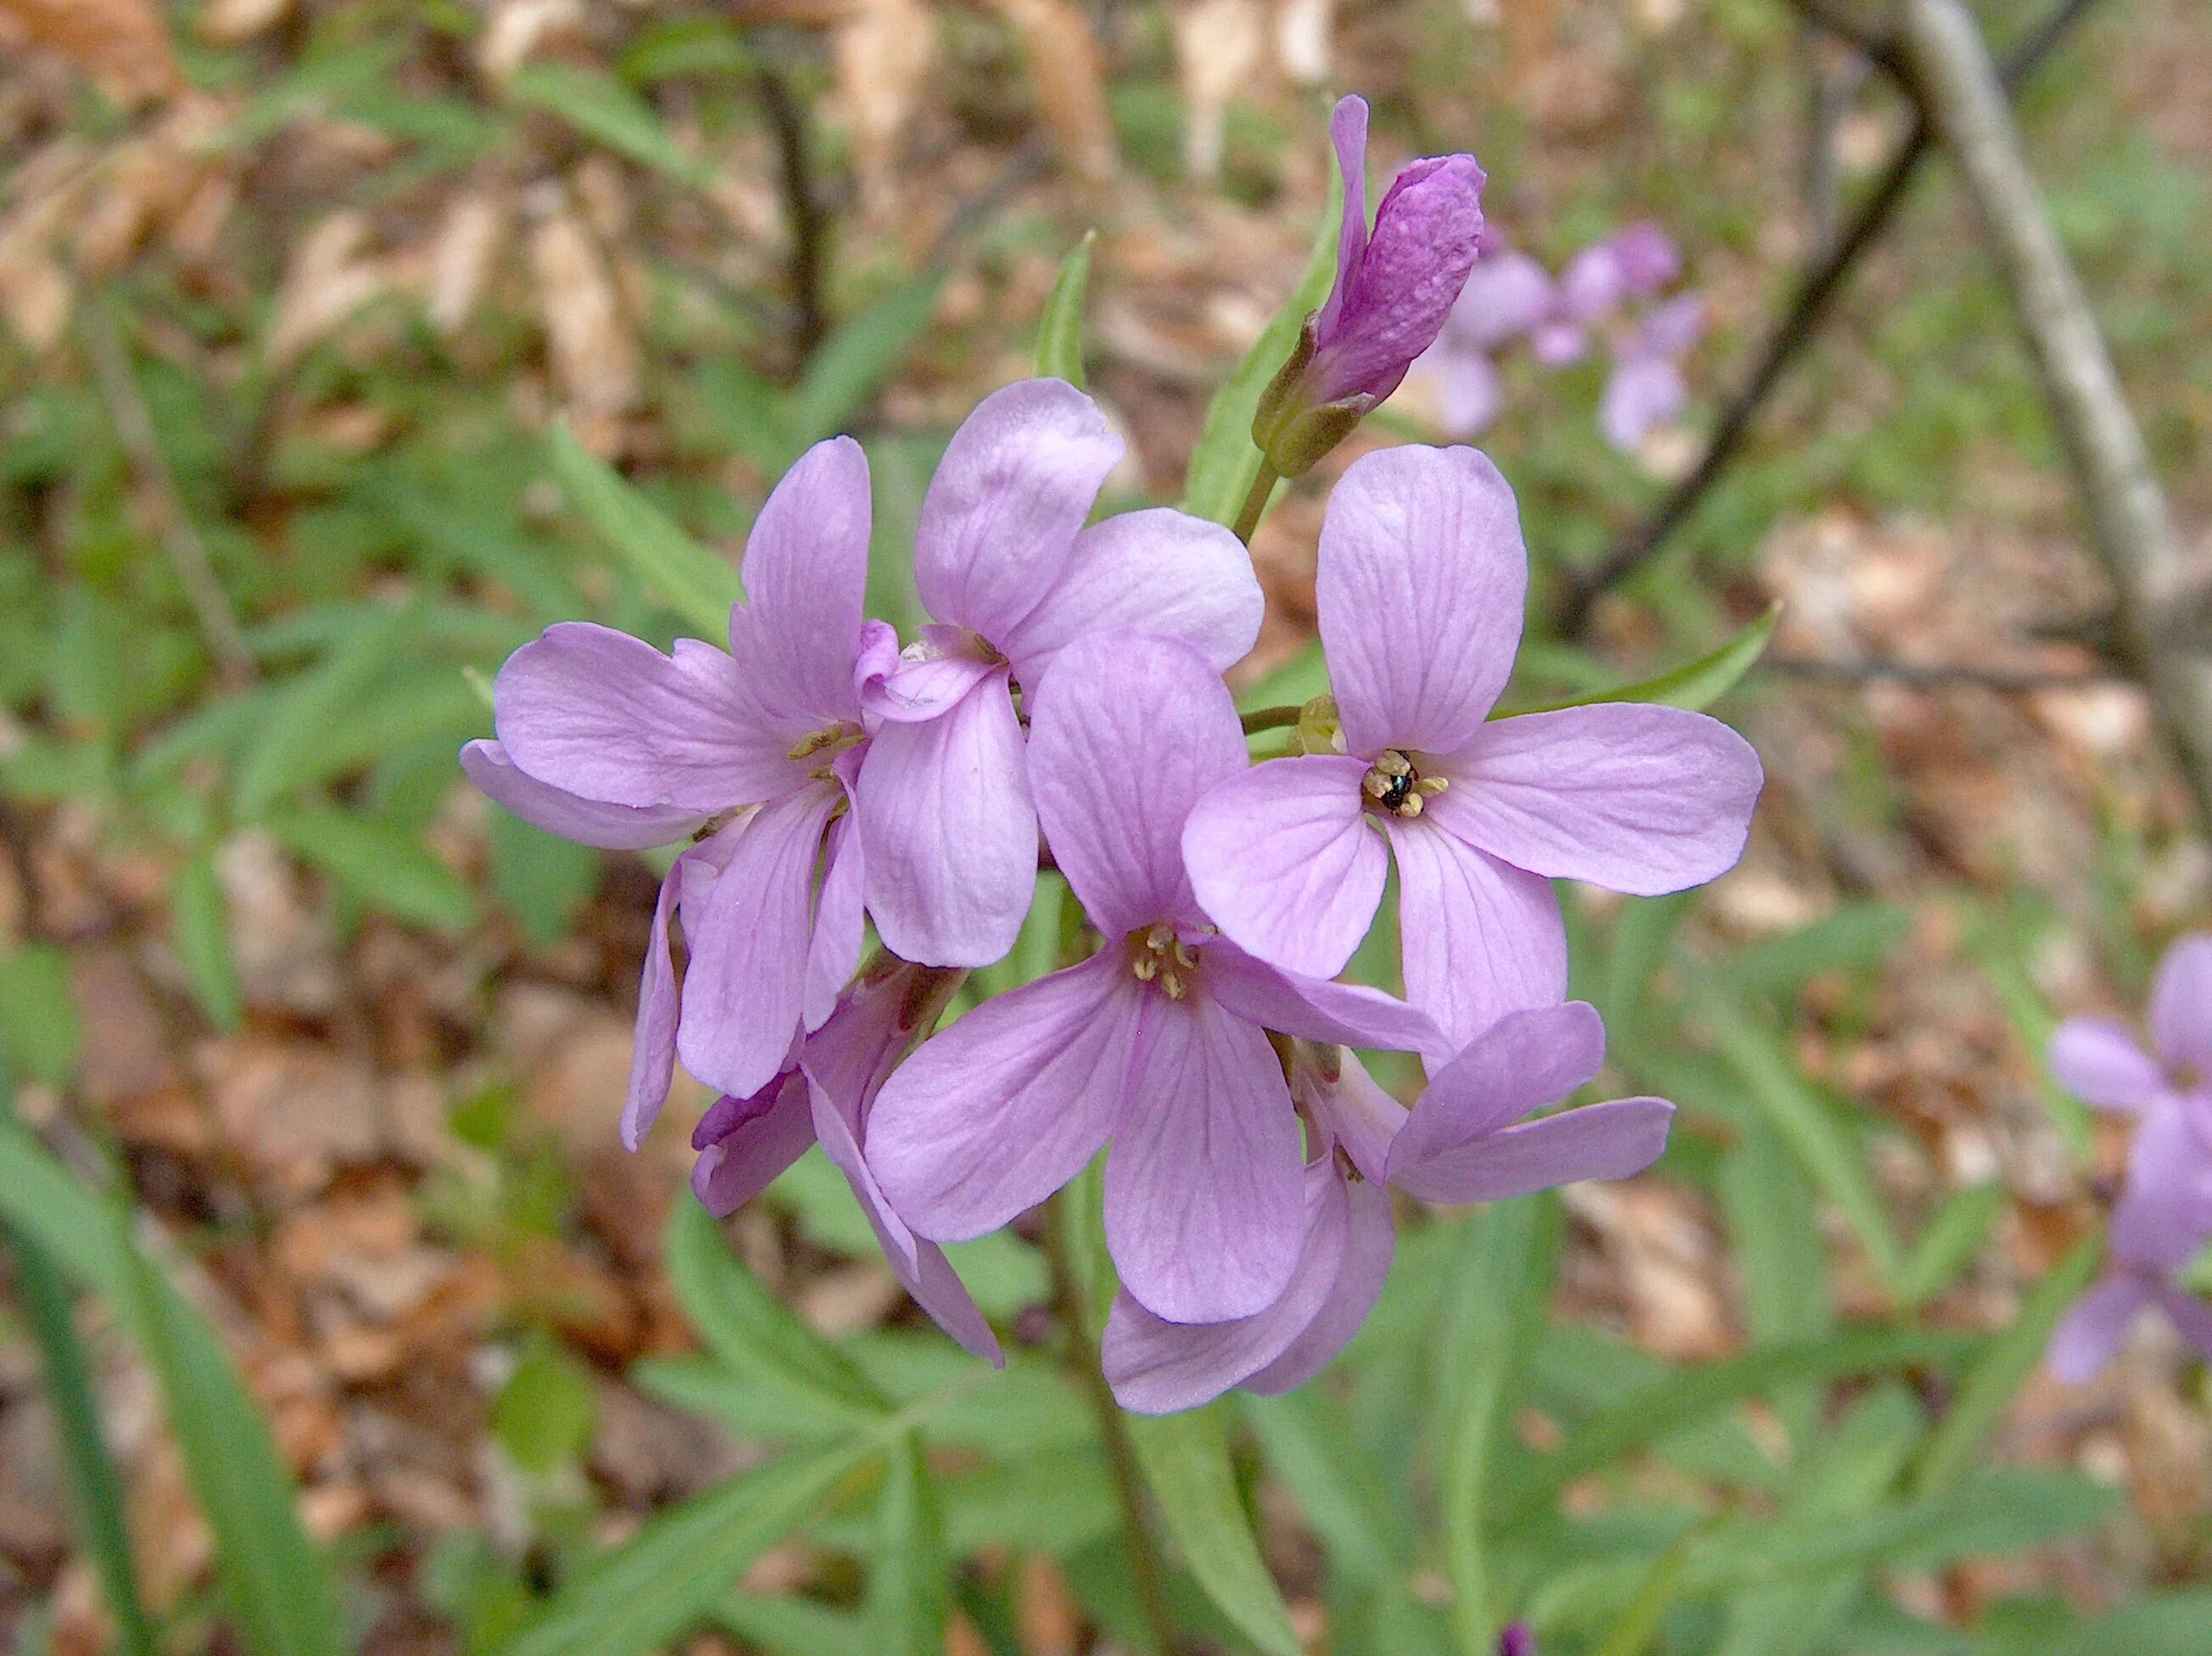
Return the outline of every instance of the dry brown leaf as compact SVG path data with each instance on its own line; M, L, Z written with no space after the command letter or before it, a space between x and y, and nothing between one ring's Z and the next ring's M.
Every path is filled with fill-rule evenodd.
M873 219L887 218L896 203L897 163L902 139L915 111L935 53L934 21L921 0L857 0L833 33L832 50L838 95L853 136L855 167L860 177L864 210Z
M1276 18L1276 45L1278 56L1286 74L1296 82L1309 86L1323 84L1329 79L1332 68L1335 0L1283 0Z
M52 351L66 331L73 307L73 287L59 264L39 249L15 249L0 254L0 314L23 345L35 356Z
M477 64L483 74L495 82L504 82L550 40L581 31L586 17L581 0L502 0L486 27L477 49Z
M596 454L610 456L619 447L618 417L635 405L640 391L640 368L635 347L624 322L605 257L579 216L564 205L541 219L532 229L529 248L553 374L575 424L578 439Z
M1069 0L995 0L996 8L1021 39L1029 64L1040 115L1072 167L1085 178L1103 179L1114 174L1116 149L1107 107L1101 52L1087 13Z
M167 29L154 0L0 0L0 45L13 40L56 51L85 70L110 95L131 104L174 91L180 81Z
M1196 182L1211 183L1218 178L1222 163L1227 107L1231 100L1248 92L1264 52L1264 19L1258 0L1198 0L1178 9L1174 19L1179 82L1186 108L1184 159L1187 172Z
M430 247L424 307L434 329L447 336L460 331L483 294L506 236L510 206L502 193L483 190L458 196L449 206Z
M349 208L322 220L300 240L281 288L266 348L276 363L288 363L390 285L390 274L381 260L360 256L371 232L368 216Z
M291 0L208 0L198 19L198 29L202 37L218 44L234 44L250 39L270 28L290 9Z

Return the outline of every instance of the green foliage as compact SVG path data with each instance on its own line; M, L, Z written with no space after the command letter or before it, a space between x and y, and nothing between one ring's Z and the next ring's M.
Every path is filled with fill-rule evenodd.
M1159 1503L1162 1521L1194 1577L1243 1635L1269 1656L1298 1656L1300 1647L1282 1597L1259 1551L1230 1457L1227 1404L1217 1403L1207 1408L1163 1417L1129 1417L1128 1426L1147 1482Z
M1080 389L1085 387L1083 339L1085 301L1097 232L1090 230L1064 259L1037 328L1035 357L1038 376L1060 378Z
M550 437L549 454L556 472L574 505L644 585L701 635L711 640L726 636L730 607L743 596L736 568L697 544L645 496L582 447L565 428L557 428Z

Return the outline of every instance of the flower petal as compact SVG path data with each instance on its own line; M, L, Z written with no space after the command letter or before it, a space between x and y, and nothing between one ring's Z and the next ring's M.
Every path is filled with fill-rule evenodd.
M1201 971L1209 993L1224 1007L1249 1022L1294 1038L1385 1050L1432 1053L1443 1047L1443 1035L1427 1014L1377 989L1279 971L1224 941L1214 940L1202 946Z
M1436 339L1475 261L1483 225L1480 198L1486 174L1472 156L1462 154L1415 160L1400 170L1377 207L1373 230L1347 284L1333 326L1316 326L1317 348L1309 373L1314 402L1326 404L1356 396L1387 399L1402 380L1409 364Z
M2166 1080L2160 1066L2142 1050L2124 1027L2106 1020L2075 1016L2062 1022L2051 1034L2046 1054L2048 1067L2058 1084L2091 1105L2102 1109L2130 1111L2147 1110L2166 1095Z
M1321 634L1348 750L1366 758L1393 746L1448 755L1473 740L1510 676L1522 630L1528 562L1512 490L1489 460L1475 450L1404 445L1365 454L1348 468L1330 497L1320 538L1316 591Z
M1456 1051L1505 1013L1560 1002L1567 986L1566 945L1557 899L1546 880L1498 861L1424 821L1393 822L1388 829L1399 869L1401 955L1407 999L1435 1020L1449 1048Z
M1229 528L1164 507L1121 514L1085 528L1076 539L1065 569L1021 623L996 641L1012 661L1016 680L1032 691L1060 649L1086 633L1130 628L1181 641L1197 651L1218 674L1249 653L1258 635L1265 603L1247 551Z
M1327 1156L1304 1170L1304 1229L1297 1263L1287 1287L1275 1301L1253 1316L1222 1322L1192 1324L1170 1322L1156 1316L1125 1290L1115 1297L1102 1342L1102 1366L1121 1407L1139 1414L1162 1415L1201 1406L1277 1360L1322 1310L1340 1273L1346 1248L1348 1205L1345 1180Z
M863 623L872 516L868 463L858 442L841 435L813 445L785 474L765 501L748 535L741 568L746 601L732 615L732 653L753 691L775 715L817 728L860 717L852 674Z
M1543 321L1553 304L1553 282L1541 263L1526 253L1510 249L1479 257L1453 307L1445 336L1483 352L1498 350Z
M870 1110L866 1142L869 1161L896 1210L921 1234L940 1241L965 1240L994 1229L1037 1203L1074 1176L1104 1142L1121 1112L1137 1019L1138 987L1117 956L1107 954L993 998L926 1042L892 1074Z
M1385 1180L1391 1143L1407 1119L1408 1111L1375 1082L1355 1052L1339 1046L1335 1050L1335 1074L1327 1074L1312 1058L1301 1055L1290 1078L1294 1099L1309 1115L1317 1130L1340 1146L1365 1180L1378 1185Z
M626 1149L635 1152L665 1104L672 1082L679 1001L670 941L670 924L684 875L681 867L672 868L660 883L642 969L626 1100L620 1123L620 1137Z
M2045 1363L2056 1377L2070 1384L2082 1385L2094 1379L2119 1352L2136 1315L2148 1299L2147 1284L2133 1272L2113 1272L2091 1288L2072 1308L2055 1330L2046 1350Z
M495 728L509 760L538 782L593 801L635 807L675 807L702 814L777 796L804 775L786 755L792 736L768 717L747 690L731 659L709 645L683 639L672 659L638 639L592 623L562 623L511 654L495 680Z
M678 1042L684 1065L695 1077L739 1098L758 1091L784 1067L803 1017L816 873L824 829L841 794L831 787L820 785L767 806L743 828L707 899L696 932L686 926L691 955L684 985Z
M832 1015L837 999L858 965L865 936L863 898L866 858L850 814L830 823L824 838L823 874L807 959L803 1019L806 1029L818 1029Z
M1333 337L1365 250L1368 235L1365 173L1369 110L1364 98L1346 94L1334 108L1329 129L1343 186L1337 274L1331 290L1316 317L1316 333L1322 337Z
M939 965L981 966L1000 959L1011 949L1033 894L1037 861L1037 831L1020 727L1002 673L979 683L949 711L926 722L884 724L873 737L859 773L856 813L866 857L867 907L886 946L903 959Z
M1503 377L1494 361L1478 349L1457 347L1447 350L1440 344L1416 362L1415 371L1432 374L1437 387L1437 425L1446 435L1461 442L1473 439L1492 423L1503 411L1504 398Z
M480 740L468 743L460 750L460 764L472 782L492 801L536 827L574 843L611 849L640 849L674 843L689 837L705 819L700 813L671 807L639 807L598 803L537 781L516 767L498 741Z
M1370 926L1384 891L1389 863L1387 847L1363 805L1361 781L1369 766L1363 758L1324 755L1273 759L1231 776L1197 802L1182 833L1181 851L1197 902L1231 939L1285 970L1328 977L1343 970Z
M1186 820L1200 798L1248 764L1247 748L1232 700L1215 670L1188 645L1150 634L1124 631L1087 635L1064 648L1032 699L1030 762L1037 812L1055 861L1095 924L1110 938L1154 922L1182 919L1195 912L1181 850Z
M1002 671L1004 663L988 658L974 646L974 636L963 628L933 625L924 627L922 641L903 653L897 648L895 630L884 622L870 620L864 628L864 642L854 675L864 713L871 718L908 724L933 719L951 709L980 682Z
M1757 754L1739 734L1716 719L1677 709L1619 702L1528 715L1492 722L1449 764L1450 790L1428 801L1435 823L1462 840L1530 873L1581 880L1632 895L1657 895L1703 883L1730 868L1741 855L1764 778Z
M1395 1251L1395 1224L1389 1195L1379 1184L1362 1181L1349 1185L1347 1228L1344 1255L1328 1299L1306 1328L1274 1361L1243 1381L1248 1390L1265 1395L1277 1395L1294 1389L1321 1372L1349 1342L1380 1297Z
M2212 1305L2169 1282L2161 1281L2150 1285L2149 1294L2181 1336L2203 1362L2212 1363Z
M2148 1021L2154 1049L2167 1064L2176 1068L2212 1066L2212 935L2197 934L2178 941L2161 960L2154 984L2148 1010Z
M2109 1236L2112 1256L2129 1263L2159 1269L2176 1269L2190 1262L2212 1233L2212 1156L2198 1128L2190 1120L2191 1105L2178 1101L2145 1113L2130 1147L2125 1186L2113 1213Z
M722 1098L701 1126L719 1125L717 1135L702 1144L691 1175L695 1195L717 1217L726 1216L764 1190L816 1142L806 1082L797 1072L779 1075L763 1092L745 1099ZM721 1123L713 1123L716 1111L724 1114Z
M1176 1323L1219 1322L1257 1314L1283 1294L1297 1263L1302 1221L1300 1133L1278 1061L1264 1034L1201 991L1178 1003L1154 992L1144 997L1151 1044L1132 1071L1127 1105L1115 1131L1105 1175L1104 1205L1109 1249L1127 1290L1152 1313Z
M1503 1201L1582 1180L1623 1178L1645 1170L1663 1153L1674 1107L1665 1100L1645 1097L1595 1104L1516 1125L1411 1162L1391 1178L1395 1186L1423 1200L1452 1205Z
M1397 1182L1407 1171L1498 1132L1545 1105L1560 1101L1595 1076L1603 1062L1606 1039L1602 1020L1589 1003L1576 1002L1505 1014L1483 1030L1448 1062L1437 1069L1406 1125L1393 1142L1386 1177Z
M1638 354L1623 356L1609 376L1600 400L1599 429L1614 449L1633 455L1654 432L1677 418L1688 405L1689 390L1681 371L1672 360L1659 355Z
M1091 399L1060 380L1042 379L1016 382L986 397L956 432L925 496L915 533L915 574L921 598L935 619L971 629L998 644L1061 576L1101 485L1125 451Z

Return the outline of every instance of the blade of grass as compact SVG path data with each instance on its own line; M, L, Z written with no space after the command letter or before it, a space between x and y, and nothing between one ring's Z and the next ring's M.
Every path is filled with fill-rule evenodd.
M1084 345L1085 301L1097 232L1090 229L1064 259L1038 326L1035 353L1037 374L1042 377L1057 377L1080 389L1085 387Z

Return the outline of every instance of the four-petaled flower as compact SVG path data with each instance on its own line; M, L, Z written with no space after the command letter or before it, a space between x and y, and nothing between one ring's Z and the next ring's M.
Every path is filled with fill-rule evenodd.
M1317 584L1319 625L1346 752L1273 759L1229 778L1193 811L1183 843L1197 899L1230 939L1283 970L1323 977L1343 970L1377 910L1393 855L1398 868L1404 980L1409 999L1433 1016L1454 1051L1506 1012L1559 1003L1566 988L1566 941L1549 878L1565 876L1636 895L1668 892L1713 879L1739 857L1764 775L1751 746L1727 726L1701 715L1650 704L1601 703L1489 720L1510 672L1521 629L1528 567L1512 493L1491 461L1474 449L1405 446L1366 455L1351 466L1332 494L1321 535Z
M1674 1106L1653 1097L1597 1103L1529 1122L1523 1117L1565 1097L1596 1076L1605 1054L1602 1020L1585 1002L1508 1014L1439 1069L1410 1112L1376 1085L1352 1053L1301 1044L1291 1068L1291 1090L1310 1129L1312 1154L1305 1169L1306 1226L1297 1266L1284 1292L1262 1312L1244 1318L1194 1327L1158 1317L1127 1293L1116 1299L1103 1339L1103 1364L1123 1407L1159 1414L1199 1406L1235 1385L1270 1395L1300 1385L1334 1358L1360 1325L1379 1294L1395 1249L1389 1185L1427 1201L1457 1204L1502 1201L1582 1179L1625 1178L1650 1166L1663 1150Z
M986 1002L920 1048L885 1083L869 1123L868 1156L885 1193L917 1233L940 1241L972 1239L1004 1224L1065 1184L1110 1139L1104 1193L1108 1246L1128 1291L1156 1315L1182 1322L1219 1321L1258 1313L1281 1296L1297 1264L1305 1217L1299 1125L1271 1035L1412 1050L1434 1046L1437 1032L1425 1017L1377 991L1278 971L1220 936L1192 894L1179 847L1186 815L1200 795L1249 763L1238 718L1215 668L1189 646L1149 634L1094 634L1066 647L1042 679L1031 717L1029 760L1038 812L1056 862L1104 943L1091 959Z

